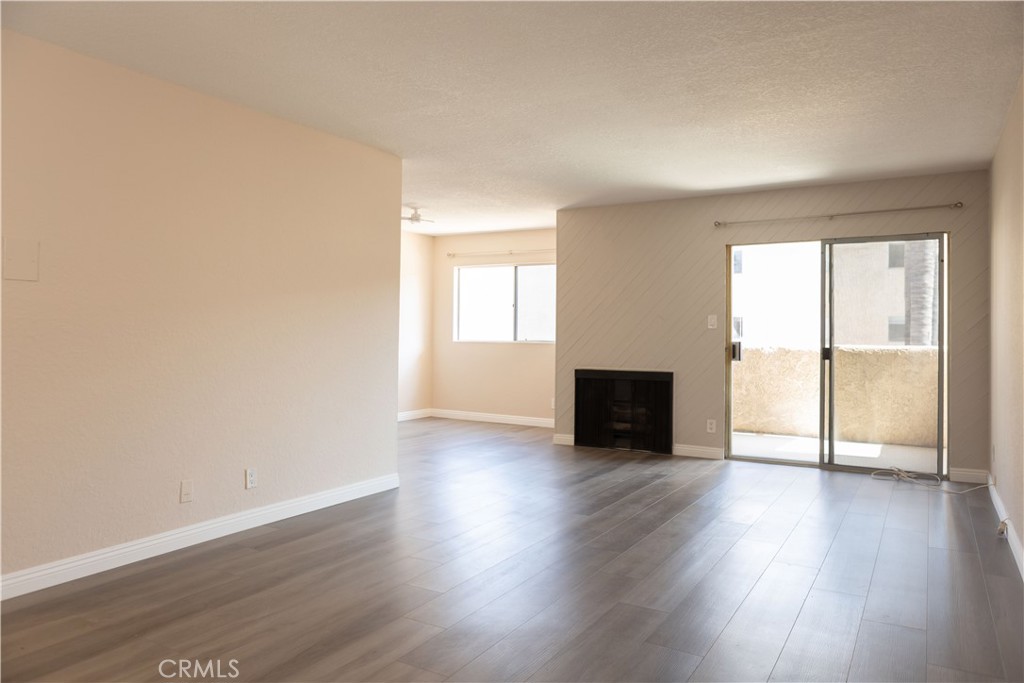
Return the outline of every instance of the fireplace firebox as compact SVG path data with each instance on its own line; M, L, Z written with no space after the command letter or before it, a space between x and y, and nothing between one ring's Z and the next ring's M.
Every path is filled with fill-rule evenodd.
M652 452L670 454L672 450L673 376L671 372L576 369L575 374L575 412L574 441L576 445Z

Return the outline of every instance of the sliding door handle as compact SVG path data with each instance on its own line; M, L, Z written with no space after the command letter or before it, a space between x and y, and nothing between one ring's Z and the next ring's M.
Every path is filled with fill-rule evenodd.
M823 347L821 350L821 359L824 361L832 361L832 349L829 347Z
M737 341L731 343L731 359L734 361L742 361L742 342Z

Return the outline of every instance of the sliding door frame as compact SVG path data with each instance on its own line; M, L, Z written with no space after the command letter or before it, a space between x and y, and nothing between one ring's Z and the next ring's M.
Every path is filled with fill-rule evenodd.
M726 320L727 332L725 336L724 356L725 368L725 393L726 397L724 434L724 458L768 464L780 464L798 467L821 468L821 456L819 452L819 462L778 459L747 455L734 455L732 442L733 428L733 331L732 289L733 281L733 250L737 248L821 242L821 239L795 239L770 242L745 242L726 245ZM819 444L822 433L819 429ZM820 274L818 279L823 280Z
M945 457L946 389L946 366L947 322L946 317L947 279L946 256L948 232L930 232L905 235L881 235L865 237L832 238L822 239L822 296L821 329L822 349L820 359L820 433L819 462L821 467L829 469L864 472L875 468L835 464L835 370L833 361L834 337L834 256L833 249L836 244L852 244L878 242L937 241L938 310L937 315L937 383L936 464L935 474L948 480L948 464Z

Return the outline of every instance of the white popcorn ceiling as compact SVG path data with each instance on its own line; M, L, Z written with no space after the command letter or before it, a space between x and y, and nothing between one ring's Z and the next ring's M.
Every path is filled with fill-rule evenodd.
M3 3L4 26L138 71L395 153L404 159L403 201L437 222L405 227L435 234L553 226L558 208L691 196L744 189L899 176L987 167L1022 70L1022 3L832 3L717 2L651 3L285 3Z

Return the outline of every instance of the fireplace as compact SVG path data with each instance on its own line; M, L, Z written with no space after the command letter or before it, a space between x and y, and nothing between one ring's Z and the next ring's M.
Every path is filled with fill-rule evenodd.
M581 446L622 449L670 454L672 450L672 400L673 376L671 372L627 371L615 370L577 369L575 373L575 411L574 444Z

